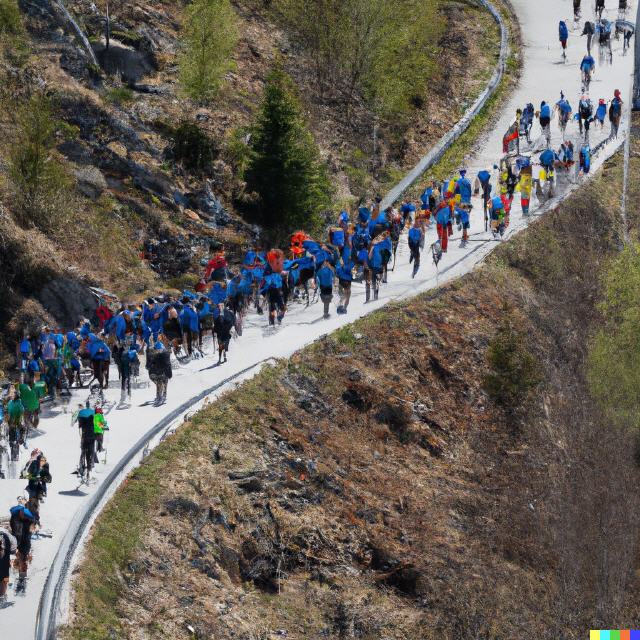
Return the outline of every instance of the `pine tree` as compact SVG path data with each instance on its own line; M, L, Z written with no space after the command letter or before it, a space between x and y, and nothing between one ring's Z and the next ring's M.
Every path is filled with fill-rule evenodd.
M233 68L232 54L238 41L238 32L235 14L228 0L195 0L188 6L183 32L183 50L179 58L180 81L185 94L196 101L204 102L213 98L219 88L225 73Z
M330 206L331 190L326 169L320 158L318 149L302 117L300 104L291 79L281 68L277 67L268 76L262 107L251 141L251 158L246 174L247 188L259 195L259 206L258 221L276 238L299 228L312 232L320 226L320 212Z

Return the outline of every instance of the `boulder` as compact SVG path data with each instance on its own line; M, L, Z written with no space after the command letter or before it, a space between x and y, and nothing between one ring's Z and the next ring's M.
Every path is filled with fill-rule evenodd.
M93 166L85 166L73 171L77 181L78 190L84 195L92 200L97 200L103 192L108 186L104 176L99 169Z
M63 326L73 326L78 322L80 317L91 317L97 306L97 302L89 287L77 280L67 277L60 277L51 281L44 286L36 296L44 308Z

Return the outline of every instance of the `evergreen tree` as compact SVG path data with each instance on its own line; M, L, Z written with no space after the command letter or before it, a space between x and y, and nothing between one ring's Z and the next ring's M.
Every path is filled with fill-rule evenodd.
M41 94L36 94L17 109L15 127L16 139L9 152L9 174L13 195L13 209L17 220L23 227L36 226L45 232L55 228L67 205L71 182L55 152L55 143L56 123L49 98Z
M330 206L331 190L325 166L321 161L317 147L302 117L300 104L291 78L278 66L268 77L262 107L251 141L251 156L246 175L247 187L259 195L259 222L276 237L286 234L298 228L302 228L310 232L317 229L320 224L320 212Z
M210 100L218 90L225 73L233 68L232 54L238 41L238 32L235 14L228 0L195 0L187 7L185 23L183 29L183 50L178 59L181 85L185 94L191 98L200 102Z

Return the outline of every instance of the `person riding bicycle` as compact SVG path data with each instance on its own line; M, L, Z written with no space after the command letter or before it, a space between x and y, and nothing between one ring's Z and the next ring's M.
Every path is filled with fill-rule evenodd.
M585 91L588 91L590 84L593 72L595 68L595 60L590 54L586 54L583 58L581 63L580 68L582 75L582 79Z
M79 476L88 478L94 466L95 448L96 439L94 421L95 411L90 405L87 399L85 407L78 412L77 419L80 435L81 454L79 467L76 472Z

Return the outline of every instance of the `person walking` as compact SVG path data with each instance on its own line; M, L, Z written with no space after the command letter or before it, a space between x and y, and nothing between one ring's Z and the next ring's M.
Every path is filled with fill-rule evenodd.
M409 264L413 263L412 278L415 278L420 266L420 257L423 231L417 221L416 221L412 227L408 230L408 243L410 251L410 255Z
M7 593L10 573L11 561L11 556L16 554L17 550L17 541L14 535L4 528L0 528L0 609L4 608L7 604Z
M156 387L156 397L155 401L157 407L166 402L168 381L172 378L172 370L170 358L170 353L161 341L157 341L153 349L148 349L146 366L150 378Z
M565 21L560 20L559 25L559 39L561 44L562 50L562 56L565 61L566 59L566 53L567 45L569 34L568 28Z
M319 267L316 272L316 279L320 292L320 298L323 304L323 318L327 320L330 316L330 307L333 297L333 285L335 277L335 272L328 260L325 260Z
M591 55L591 50L593 37L595 33L595 26L593 22L589 21L585 21L583 31L581 35L583 36L587 35L587 51L588 55Z
M83 408L77 413L77 421L80 434L80 444L81 452L79 465L77 470L73 473L79 476L84 482L88 482L95 462L95 428L94 423L95 411L90 405L89 399Z
M232 329L235 325L235 314L227 304L220 313L214 322L214 327L218 342L218 348L219 358L218 363L227 362L227 355L229 348L231 337L231 333Z

